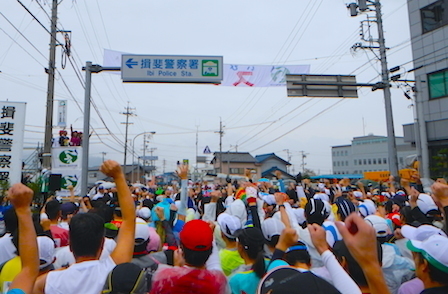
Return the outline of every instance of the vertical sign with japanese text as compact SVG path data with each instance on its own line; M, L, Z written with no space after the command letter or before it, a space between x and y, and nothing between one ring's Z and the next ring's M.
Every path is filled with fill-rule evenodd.
M18 102L0 101L0 180L7 180L11 184L17 183L21 182L22 164L23 141L26 110L26 103L22 102Z
M57 127L65 128L66 127L67 117L67 100L59 100L58 105Z

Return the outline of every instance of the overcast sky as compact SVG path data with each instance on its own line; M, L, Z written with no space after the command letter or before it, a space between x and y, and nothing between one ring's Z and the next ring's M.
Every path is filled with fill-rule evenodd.
M131 0L127 1L105 0L64 0L59 4L58 29L72 31L71 36L74 70L68 60L63 70L61 48L57 49L56 99L68 100L68 121L78 130L82 130L84 90L76 74L84 78L84 72L79 71L86 61L101 64L103 60L103 49L109 49L139 54L211 55L223 56L225 64L280 65L310 64L312 74L356 74L358 82L379 82L379 63L371 51L350 52L350 47L360 40L360 22L366 19L366 15L350 17L344 0L283 0L209 1L203 0L175 1ZM321 173L331 173L331 146L350 144L353 137L370 134L387 135L382 91L371 92L368 88L360 90L358 99L314 98L287 98L286 87L266 88L246 88L188 84L123 84L119 75L101 73L93 76L92 98L101 114L101 119L93 107L91 124L97 135L92 135L91 156L101 158L101 152L107 152L105 157L123 162L124 122L126 117L121 114L129 101L137 116L130 118L129 137L131 144L136 134L147 131L156 131L148 146L158 149L153 153L159 157L158 170L162 172L165 159L165 171L173 171L177 161L187 158L194 163L195 153L196 128L199 130L199 156L207 145L213 151L219 150L219 122L221 117L224 125L223 151L231 150L246 151L254 155L273 152L287 160L286 148L290 150L295 173L300 170L301 157L299 151L307 152L306 167ZM27 102L25 145L31 147L43 142L47 81L44 67L48 67L49 35L16 0L3 0L0 4L0 100L21 101ZM389 68L403 64L406 70L412 69L406 0L382 0L386 43L391 48L388 53ZM403 135L402 125L413 121L411 102L404 97L402 89L392 89L392 96L396 135ZM49 29L50 0L21 0L24 5ZM136 138L136 152L142 154L142 136ZM8 20L27 38L29 42L15 30ZM376 27L372 27L372 36L377 37ZM108 133L102 119L114 135ZM58 34L58 40L63 41L63 34ZM132 162L131 154L127 162Z

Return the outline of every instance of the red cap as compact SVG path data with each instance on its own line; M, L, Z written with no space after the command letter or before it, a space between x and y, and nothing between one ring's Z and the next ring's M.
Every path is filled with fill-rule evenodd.
M180 240L183 246L188 249L195 251L204 251L208 250L212 247L213 237L213 233L208 223L204 221L200 220L193 220L186 223L180 233Z

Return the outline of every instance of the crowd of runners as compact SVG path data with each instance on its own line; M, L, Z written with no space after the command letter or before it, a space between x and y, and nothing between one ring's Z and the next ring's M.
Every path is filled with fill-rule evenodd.
M254 294L259 293L330 293L417 294L448 293L448 239L447 234L448 186L445 180L439 179L430 186L423 186L417 174L412 181L401 179L398 183L392 176L388 182L371 185L345 179L337 182L301 180L285 183L279 172L275 187L268 179L230 181L220 185L189 181L187 164L178 167L179 186L128 185L118 162L107 160L101 167L102 172L113 179L114 187L98 184L88 195L74 195L62 200L49 197L40 211L32 211L33 190L21 184L12 185L0 210L0 231L0 293L136 293Z

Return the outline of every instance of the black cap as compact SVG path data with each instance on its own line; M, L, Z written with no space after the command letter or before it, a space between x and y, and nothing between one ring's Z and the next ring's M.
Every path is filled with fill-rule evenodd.
M282 267L278 267L271 271L260 281L257 292L259 294L273 294L282 293L307 294L311 293L316 294L340 294L340 292L332 285L326 281L310 272L301 272L289 266Z

